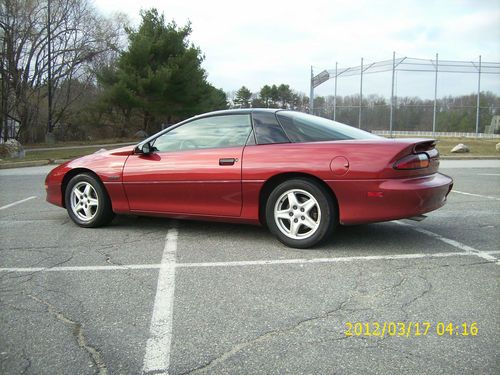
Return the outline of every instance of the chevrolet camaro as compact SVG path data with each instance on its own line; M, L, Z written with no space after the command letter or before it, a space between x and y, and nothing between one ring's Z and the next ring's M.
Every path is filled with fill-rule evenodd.
M194 117L167 128L135 145L89 155L65 163L52 170L45 179L47 201L66 209L71 219L80 227L97 227L109 223L116 214L150 215L186 219L214 220L265 225L285 245L300 248L311 247L330 237L338 224L349 225L417 217L444 205L454 182L451 178L438 172L439 154L432 139L387 139L338 122L294 111L271 109L243 109L212 112Z

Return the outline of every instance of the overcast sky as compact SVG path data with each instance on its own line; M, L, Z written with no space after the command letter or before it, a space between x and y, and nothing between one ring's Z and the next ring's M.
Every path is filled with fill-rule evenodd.
M366 63L392 58L392 50L398 58L406 56L433 59L436 52L442 60L476 60L482 54L482 60L500 62L500 0L440 0L344 1L336 0L294 1L256 0L243 2L222 0L94 0L96 7L107 15L119 11L127 14L134 25L139 25L139 9L158 8L168 20L175 20L180 26L191 20L193 30L191 40L204 52L206 59L203 65L211 83L227 92L246 86L255 92L265 84L289 84L293 89L309 94L310 65L314 66L315 73L335 67L336 60L341 68L358 65L362 56ZM433 73L398 73L396 89L400 95L433 97ZM477 75L458 76L454 74L444 74L439 78L438 96L474 93L477 89ZM377 93L388 96L390 92L390 74L366 76L363 93ZM359 92L359 76L339 80L339 94L344 95ZM500 94L500 75L485 75L481 77L481 88ZM332 94L333 80L317 88L317 94Z

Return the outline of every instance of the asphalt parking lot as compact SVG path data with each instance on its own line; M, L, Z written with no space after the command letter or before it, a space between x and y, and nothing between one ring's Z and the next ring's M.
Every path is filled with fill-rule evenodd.
M50 168L38 167L0 171L0 374L286 374L497 374L500 370L499 320L500 230L500 161L442 161L441 171L454 177L455 184L446 206L430 215L422 222L403 221L339 228L330 242L310 251L286 248L262 227L138 217L117 217L109 227L83 230L72 223L64 210L46 203L43 180ZM407 334L367 335L364 327L361 335L346 336L347 324L359 322L374 329L374 323L406 322ZM429 323L428 333L408 332L408 323ZM451 321L452 332L442 331ZM478 331L469 331L473 322Z

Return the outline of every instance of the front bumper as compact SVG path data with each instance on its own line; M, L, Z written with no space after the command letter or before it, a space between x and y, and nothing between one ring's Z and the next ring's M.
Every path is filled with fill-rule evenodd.
M64 198L62 195L62 182L64 174L66 171L63 165L61 165L56 167L51 171L47 175L45 180L46 200L48 202L61 207L64 207Z

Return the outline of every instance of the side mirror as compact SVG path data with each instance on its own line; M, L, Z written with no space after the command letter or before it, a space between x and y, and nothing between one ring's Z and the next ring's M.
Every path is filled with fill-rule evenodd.
M154 150L154 149L148 141L141 146L136 148L136 152L142 154L146 155L151 154Z

